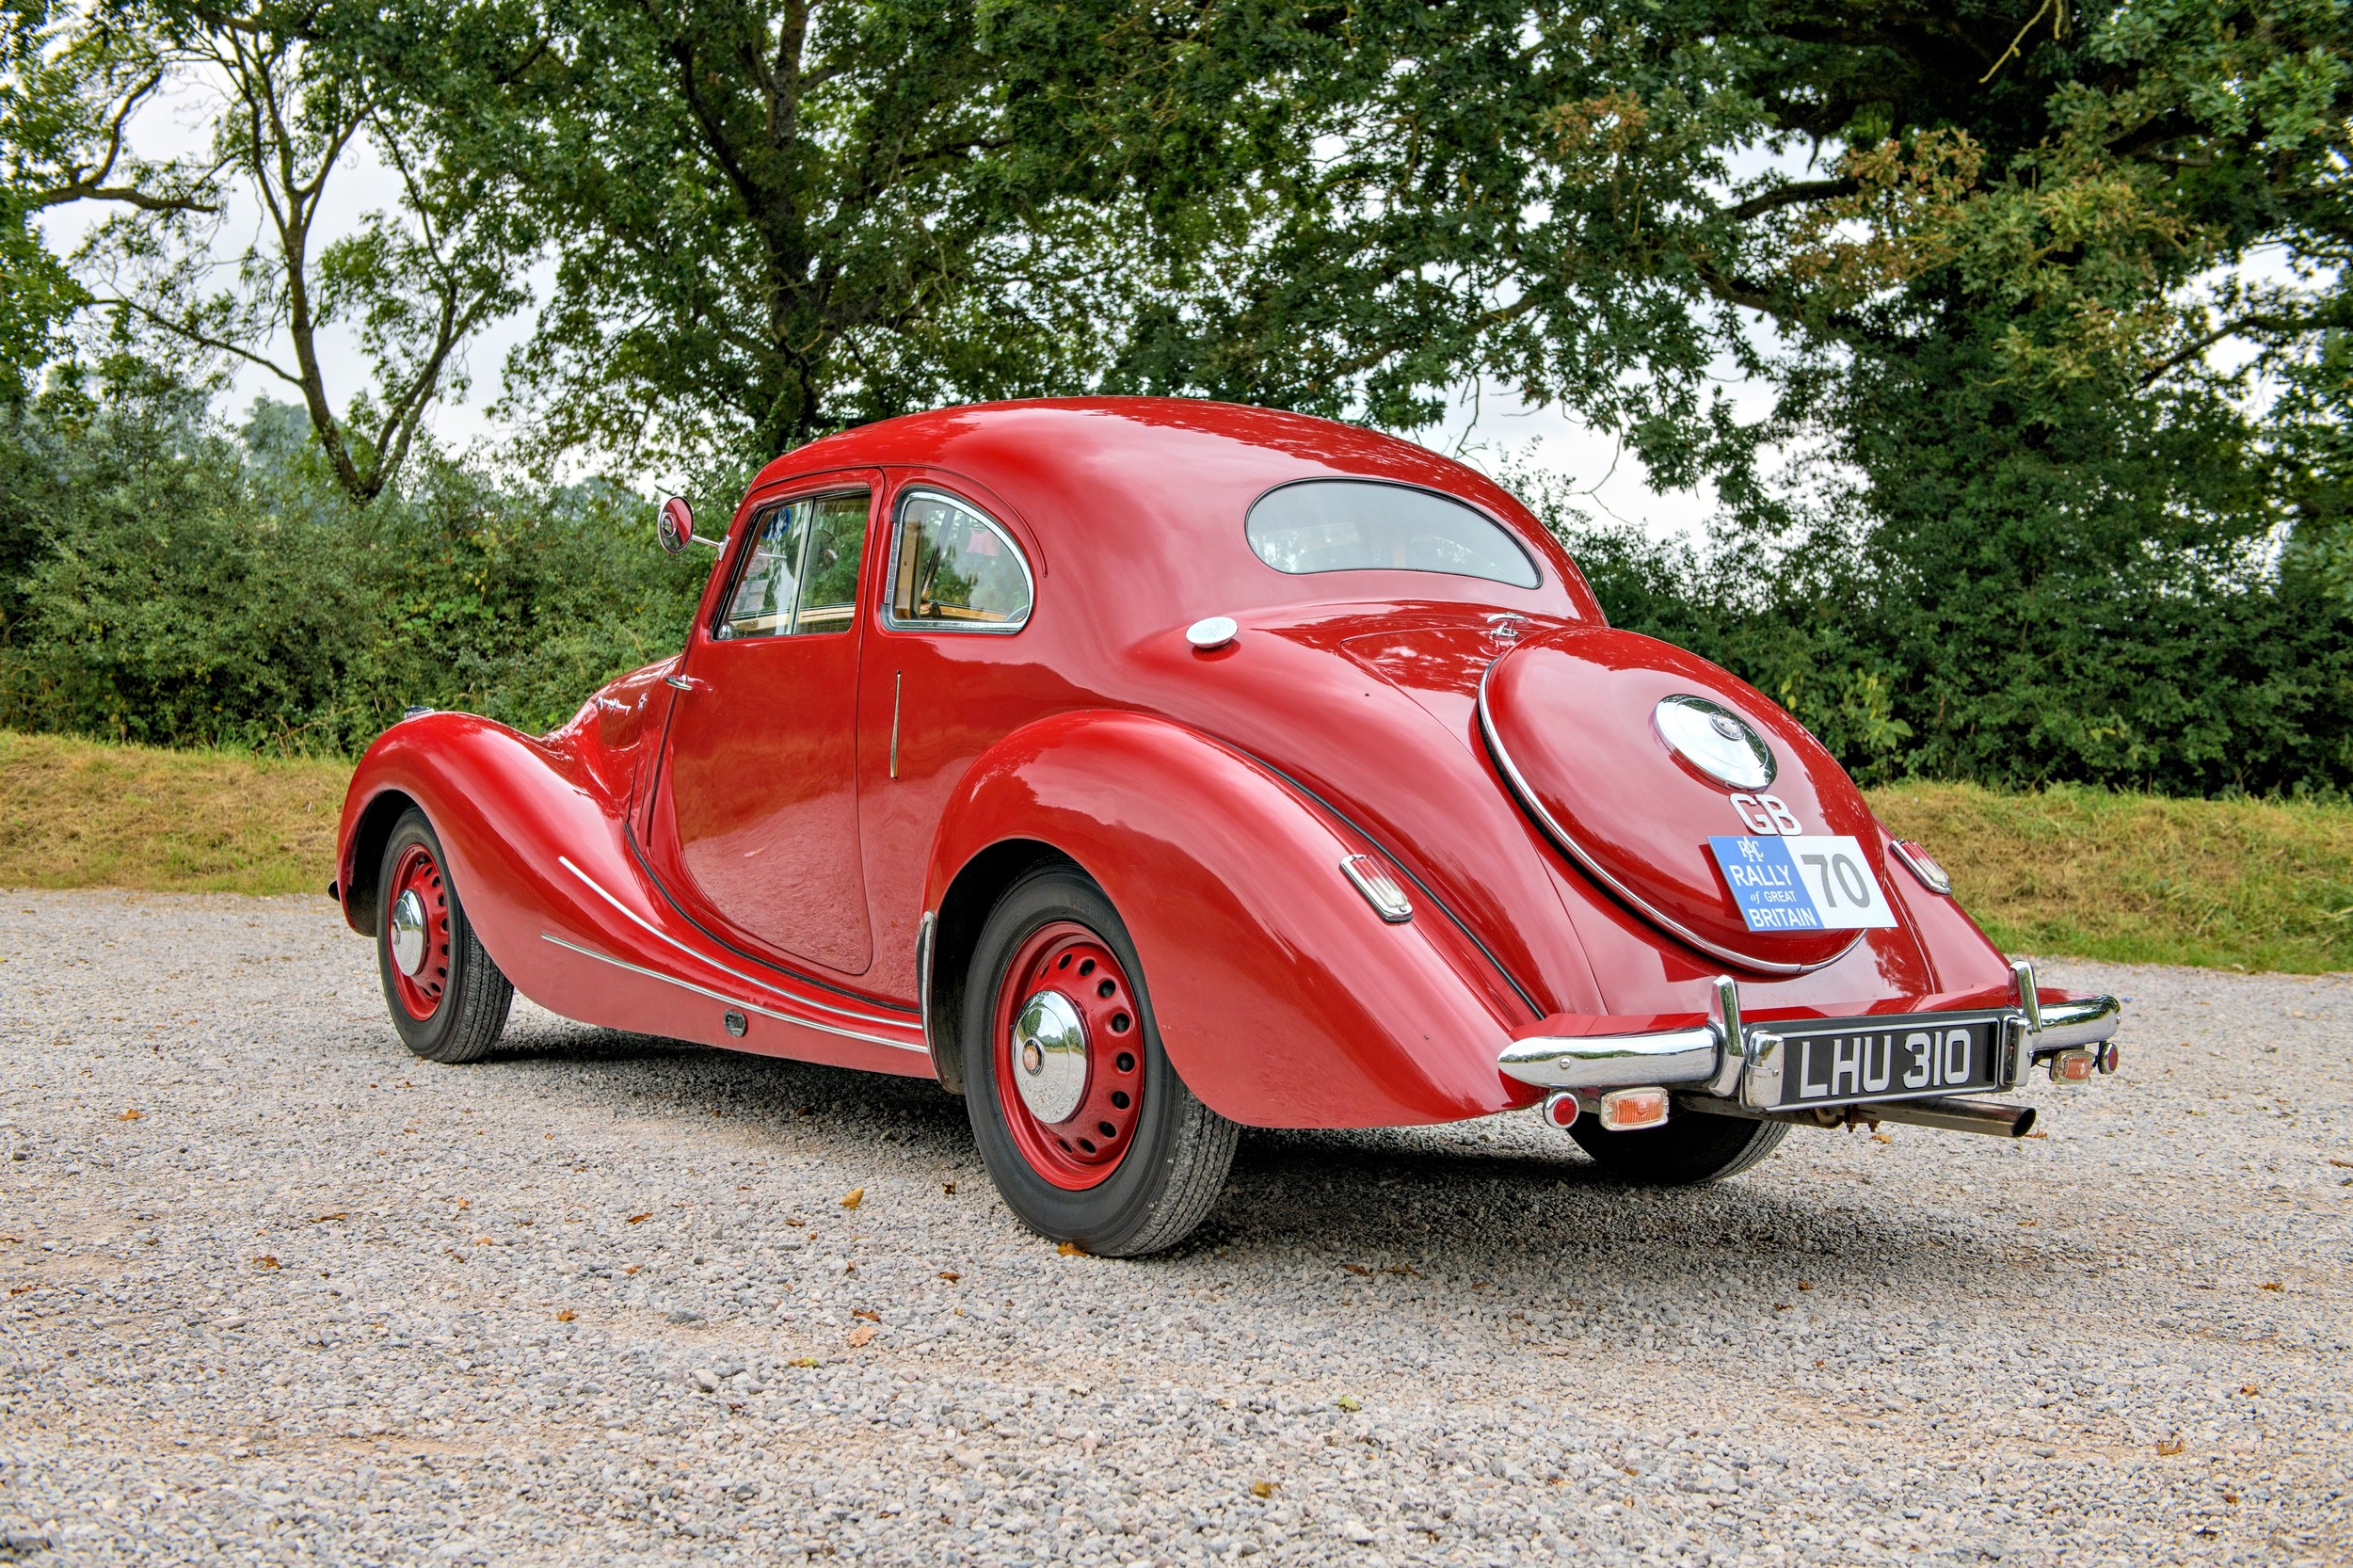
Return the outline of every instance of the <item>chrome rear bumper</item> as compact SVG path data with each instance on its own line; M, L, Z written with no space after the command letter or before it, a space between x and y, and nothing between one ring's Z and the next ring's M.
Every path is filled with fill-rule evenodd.
M1770 1025L1743 1025L1736 983L1725 976L1717 980L1714 1016L1700 1024L1616 1033L1540 1033L1512 1041L1498 1056L1498 1069L1507 1076L1537 1087L1595 1093L1624 1087L1660 1086L1732 1102L1751 1111L1771 1110L1780 1102L1781 1040ZM2016 1005L1996 1010L2003 1057L1995 1086L2015 1090L2037 1062L2103 1044L2114 1037L2121 1022L2121 1002L2113 996L2047 1003L2041 1000L2030 963L2014 962ZM1989 1009L1972 1008L1968 1015L1983 1020ZM2113 1070L2113 1058L2103 1056L2103 1070Z

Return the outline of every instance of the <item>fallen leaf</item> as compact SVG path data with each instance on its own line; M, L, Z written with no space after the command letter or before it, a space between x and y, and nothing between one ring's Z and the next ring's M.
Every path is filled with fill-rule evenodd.
M2184 1443L2180 1438L2158 1441L2155 1447L2157 1454L2162 1457L2170 1457L2180 1455L2184 1449Z
M951 1271L942 1271L937 1274L936 1278L952 1283L959 1281L962 1277L960 1273Z
M1343 1394L1335 1400L1336 1406L1343 1411L1355 1412L1361 1409L1361 1402L1353 1395Z
M1791 1304L1785 1304L1778 1303L1774 1304L1773 1310L1778 1311L1787 1311L1792 1309Z
M469 1209L471 1206L471 1198L459 1198L456 1200L457 1208L461 1210Z
M1277 1489L1277 1483L1264 1480L1252 1482L1250 1489L1253 1496L1262 1499L1271 1497Z
M651 1212L648 1211L628 1217L627 1223L632 1224L640 1224L652 1218Z
M2035 1130L2021 1135L2025 1139L2047 1139L2049 1135L2047 1131L2041 1130Z
M872 1322L879 1323L879 1312L870 1309L857 1309L853 1311L851 1315L855 1318L866 1320Z
M622 1272L627 1275L632 1275L641 1271L643 1265L630 1265Z
M1346 1271L1357 1276L1369 1276L1371 1271L1368 1266L1353 1263L1344 1263L1340 1266Z
M8 1293L11 1297L24 1294L38 1288L32 1285L10 1287Z
M2265 1291L2277 1292L2283 1291L2284 1286L2282 1282L2275 1281L2267 1281L2260 1284L2258 1288Z
M862 1322L849 1332L846 1342L852 1348L863 1347L872 1339L876 1332L874 1324Z
M1417 1270L1408 1263L1385 1268L1383 1272L1389 1274L1415 1277L1422 1277Z
M1066 1256L1089 1256L1083 1247L1073 1241L1063 1241L1058 1248L1058 1254Z
M120 1113L118 1119L123 1121L134 1121L144 1119L144 1112L136 1109L128 1109Z
M473 1240L473 1244L478 1246L496 1245L495 1240L488 1236L477 1236Z
M942 1183L944 1195L954 1195L956 1189L956 1185L954 1181L946 1181Z
M577 1316L576 1312L570 1309L564 1309L554 1314L556 1321L568 1322L575 1320Z
M2353 1169L2353 1160L2331 1157L2328 1161L2333 1167L2347 1169Z
M863 1186L851 1190L840 1201L840 1207L846 1209L856 1210L862 1202L864 1194Z
M1797 1283L1797 1288L1801 1291L1811 1291L1815 1288L1812 1282L1801 1280Z
M2255 1396L2261 1392L2259 1385L2250 1383L2241 1385L2239 1392L2245 1396Z
M1882 1132L1876 1132L1871 1135L1872 1142L1883 1144L1892 1144L1892 1137Z
M273 1255L261 1255L251 1260L257 1267L267 1270L275 1270L281 1267L280 1260Z
M315 1216L311 1223L324 1223L345 1220L349 1217L347 1211L334 1211Z
M791 1360L788 1364L795 1368L815 1368L820 1363L816 1357L801 1357Z
M2240 1500L2239 1494L2225 1491L2222 1495L2222 1500L2227 1504L2237 1504Z

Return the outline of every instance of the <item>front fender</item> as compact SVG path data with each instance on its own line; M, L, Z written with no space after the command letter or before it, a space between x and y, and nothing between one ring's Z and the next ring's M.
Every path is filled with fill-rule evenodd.
M360 760L347 792L338 840L338 888L347 922L362 934L373 935L375 867L364 851L382 840L406 801L421 807L437 830L477 936L504 972L525 968L549 911L577 902L575 889L564 885L558 862L566 856L621 871L620 814L626 801L616 800L586 761L569 749L470 713L435 712L406 720L380 736Z
M936 913L960 870L993 845L1017 840L1045 843L1070 856L1102 887L1129 928L1165 1050L1187 1083L1210 1108L1241 1124L1269 1127L1406 1126L1456 1120L1526 1104L1533 1093L1500 1077L1495 1064L1513 1028L1533 1017L1445 912L1418 894L1410 922L1385 923L1339 870L1347 856L1377 852L1296 788L1234 748L1164 718L1099 711L1057 714L1007 736L980 759L946 807L935 843L924 907Z

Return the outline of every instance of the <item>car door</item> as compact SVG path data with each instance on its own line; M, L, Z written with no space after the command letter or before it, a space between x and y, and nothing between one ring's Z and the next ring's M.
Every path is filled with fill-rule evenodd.
M894 472L891 529L875 552L876 599L862 671L861 811L868 885L878 952L869 983L880 995L916 995L915 946L933 840L943 808L974 760L999 739L1042 714L1090 701L1031 659L1038 639L1021 635L1032 618L1038 583L1036 544L997 497L960 476L927 471Z
M854 976L872 964L871 928L860 856L856 756L858 672L863 638L860 604L878 474L831 474L758 502L723 563L728 581L692 636L680 668L648 827L655 872L688 913L719 932Z

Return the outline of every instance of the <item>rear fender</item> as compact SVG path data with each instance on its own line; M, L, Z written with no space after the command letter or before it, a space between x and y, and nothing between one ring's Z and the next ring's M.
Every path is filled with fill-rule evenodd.
M1378 852L1297 790L1239 751L1174 722L1133 712L1082 712L1048 718L1008 736L982 757L947 805L935 844L924 908L936 915L962 870L1001 846L1046 846L1076 862L1105 890L1129 929L1166 1052L1187 1083L1210 1108L1240 1123L1272 1128L1410 1125L1456 1120L1527 1103L1532 1091L1497 1074L1497 1058L1512 1031L1533 1016L1445 913L1419 897L1410 922L1385 923L1339 869L1349 855Z

